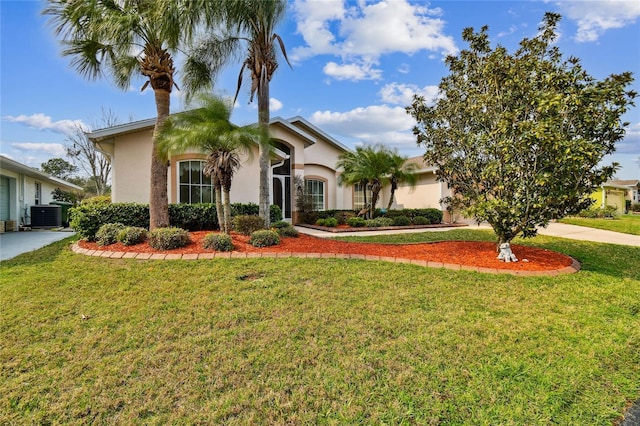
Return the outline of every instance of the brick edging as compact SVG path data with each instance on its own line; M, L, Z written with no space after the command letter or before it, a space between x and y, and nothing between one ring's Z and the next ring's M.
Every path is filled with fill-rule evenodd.
M519 276L555 276L578 272L581 268L581 264L576 260L572 258L572 265L557 270L539 271L521 271L497 269L427 261L395 257L388 257L371 255L332 253L303 253L281 252L225 252L190 254L164 254L158 253L154 254L146 253L118 252L85 249L79 246L77 241L71 247L73 252L89 256L117 259L160 260L200 260L223 259L270 258L287 258L291 257L302 258L327 258L350 259L410 264L427 267L471 271L494 274L507 274Z

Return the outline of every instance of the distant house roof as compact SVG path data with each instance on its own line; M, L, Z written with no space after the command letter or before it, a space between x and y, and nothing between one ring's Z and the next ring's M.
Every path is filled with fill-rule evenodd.
M416 164L418 167L417 173L423 173L434 172L438 169L437 168L436 166L429 165L425 163L424 158L421 156L418 156L414 157L408 158L406 162Z
M25 165L9 158L3 155L0 155L0 169L11 171L20 174L36 179L45 180L66 189L81 191L83 188L67 181L49 175L34 168Z
M606 182L605 186L606 185L614 185L624 187L636 187L640 186L640 180L613 180Z

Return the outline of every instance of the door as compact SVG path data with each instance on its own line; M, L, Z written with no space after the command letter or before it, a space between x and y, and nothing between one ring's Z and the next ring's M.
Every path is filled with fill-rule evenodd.
M0 177L0 220L5 221L10 220L10 190L9 179L5 177Z

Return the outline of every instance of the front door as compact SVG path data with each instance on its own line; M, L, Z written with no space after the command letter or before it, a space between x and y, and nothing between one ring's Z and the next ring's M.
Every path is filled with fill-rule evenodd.
M291 181L291 148L279 142L274 142L274 146L289 157L272 165L272 204L277 205L282 209L283 220L290 222L292 217L292 204Z
M0 177L0 220L6 221L10 219L10 188L9 179L5 177Z

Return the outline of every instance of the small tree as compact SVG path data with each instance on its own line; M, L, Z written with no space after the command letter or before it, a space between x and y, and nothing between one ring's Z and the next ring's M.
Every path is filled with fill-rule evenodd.
M73 178L78 169L75 165L61 158L52 158L41 164L41 170L48 175L56 177L61 179L66 180Z
M479 222L486 221L491 225L500 243L508 242L521 233L525 237L536 236L537 226L546 226L551 219L575 213L590 205L589 195L593 189L611 177L618 165L597 167L603 157L615 151L615 143L624 137L626 123L621 122L621 117L633 103L636 93L627 89L633 80L631 73L626 72L597 81L584 70L578 58L563 59L559 49L552 45L556 38L555 29L561 15L547 12L538 36L521 41L519 49L512 55L502 46L491 49L485 25L479 33L468 27L463 32L463 39L469 43L469 48L445 60L451 73L440 81L438 99L433 106L428 106L424 98L416 95L412 104L407 110L418 122L414 130L418 144L426 148L425 161L438 167L438 179L447 182L467 214Z

